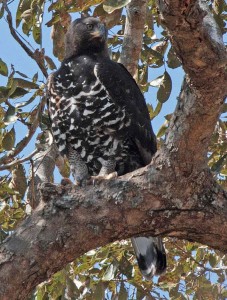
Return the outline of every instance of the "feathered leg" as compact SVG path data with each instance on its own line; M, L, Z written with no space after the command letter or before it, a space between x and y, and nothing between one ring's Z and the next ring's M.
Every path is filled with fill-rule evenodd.
M71 147L69 147L68 152L68 158L72 175L75 181L75 184L81 186L84 184L86 184L87 179L89 178L88 169L85 162L83 160L80 155L76 150Z
M133 237L131 240L137 259L139 268L142 274L147 280L151 280L154 275L159 275L163 273L166 269L166 255L164 246L161 238L159 237Z
M119 140L117 140L113 138L112 142L112 146L108 154L108 158L106 161L104 158L100 158L100 160L99 160L102 166L98 175L99 176L92 176L93 182L99 181L112 179L117 177L117 173L115 170L116 166L116 162L115 158L118 152L120 147Z

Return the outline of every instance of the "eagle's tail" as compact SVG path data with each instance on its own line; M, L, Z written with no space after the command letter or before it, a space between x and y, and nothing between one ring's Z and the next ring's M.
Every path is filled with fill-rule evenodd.
M161 238L159 237L133 237L131 240L137 258L138 264L139 267L142 274L147 280L151 280L154 275L159 275L163 273L166 269L166 255L164 246Z

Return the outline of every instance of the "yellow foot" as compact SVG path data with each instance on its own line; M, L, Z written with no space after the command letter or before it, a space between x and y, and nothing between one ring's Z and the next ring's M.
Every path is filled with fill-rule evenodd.
M103 175L91 176L90 181L89 179L90 184L96 185L97 184L101 183L102 181L114 179L118 177L118 176L117 172L112 172L112 173L105 175Z

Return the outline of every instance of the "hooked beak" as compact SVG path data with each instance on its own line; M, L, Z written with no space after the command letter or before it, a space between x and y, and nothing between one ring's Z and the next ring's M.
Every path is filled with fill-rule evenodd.
M92 40L94 38L98 38L104 40L106 40L107 36L107 30L104 24L100 23L102 24L99 24L98 28L99 29L91 33L92 36Z

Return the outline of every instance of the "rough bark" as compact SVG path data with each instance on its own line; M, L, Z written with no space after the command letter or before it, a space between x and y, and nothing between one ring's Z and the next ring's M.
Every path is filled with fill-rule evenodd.
M125 66L135 79L137 79L137 75L138 59L139 61L142 46L144 26L146 18L147 0L143 0L139 1L133 0L126 6L127 16L125 26L124 37L120 59L119 61Z
M165 145L158 151L149 166L114 180L97 185L79 189L70 185L65 187L47 183L42 185L42 201L38 207L0 247L0 299L25 299L34 287L71 261L87 251L110 242L139 234L172 236L200 242L227 253L227 195L215 181L206 163L206 156L209 142L227 92L225 66L226 54L222 40L214 21L203 1L173 1L159 1L159 6L163 21L168 29L174 46L182 62L187 77L184 82L177 106L171 120Z

